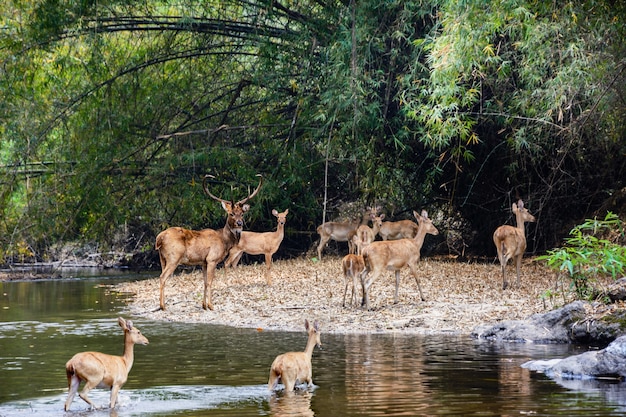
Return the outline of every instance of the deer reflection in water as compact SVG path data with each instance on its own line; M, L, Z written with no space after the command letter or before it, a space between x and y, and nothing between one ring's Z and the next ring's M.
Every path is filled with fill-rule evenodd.
M290 416L313 417L314 413L311 407L312 392L303 390L294 391L284 392L283 395L272 395L269 402L272 417L286 417Z

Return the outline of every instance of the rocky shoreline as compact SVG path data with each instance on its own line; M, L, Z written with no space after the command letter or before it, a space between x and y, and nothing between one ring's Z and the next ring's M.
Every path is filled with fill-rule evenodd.
M340 257L329 256L320 261L303 258L275 261L272 270L273 283L269 285L264 281L265 264L244 265L233 269L218 268L213 286L214 311L204 311L201 307L203 284L200 268L189 272L179 270L168 280L165 290L167 310L159 311L159 270L151 278L117 285L114 290L134 294L128 308L131 314L153 320L215 324L269 330L300 331L305 318L320 321L324 332L337 333L465 334L469 335L477 325L515 320L524 320L534 314L547 312L564 304L567 295L557 298L549 296L555 285L555 275L531 259L524 260L521 287L503 291L499 266L495 263L463 263L445 260L423 259L420 264L420 280L426 301L420 301L416 283L406 269L402 273L398 304L393 304L394 280L391 271L372 285L372 310L366 311L359 306L342 306L344 286Z

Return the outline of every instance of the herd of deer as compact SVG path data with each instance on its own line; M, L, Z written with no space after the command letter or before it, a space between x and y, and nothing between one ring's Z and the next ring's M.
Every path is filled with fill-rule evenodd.
M386 216L379 213L380 207L369 209L358 223L325 222L316 229L321 238L317 250L320 261L325 246L331 240L348 243L350 253L342 259L345 286L343 301L344 308L348 285L352 283L351 304L357 302L356 288L360 279L363 296L361 304L369 311L369 291L373 282L387 270L394 271L396 280L394 302L398 302L398 289L401 270L407 267L415 278L422 302L424 298L421 288L417 268L426 234L438 235L438 231L425 210L412 212L418 224L408 220L382 222ZM243 231L243 215L249 208L247 202L257 194L263 182L261 175L257 188L244 199L236 202L215 197L207 188L207 179L213 177L206 175L203 182L205 194L220 202L227 215L226 225L220 230L205 229L198 231L175 227L167 228L155 238L162 269L160 277L160 309L165 310L164 286L178 265L202 265L204 283L203 309L212 309L211 290L217 265L223 261L226 268L237 266L243 253L266 256L266 284L271 285L271 269L272 257L282 242L288 209L281 213L274 209L272 213L279 220L276 232L258 233ZM67 412L82 380L85 385L79 396L94 409L94 405L86 394L96 386L111 387L110 408L114 407L119 389L125 383L133 362L133 344L148 344L148 340L130 321L119 317L118 321L124 332L124 356L115 356L94 352L78 353L66 363L69 392L65 407ZM273 391L280 380L287 391L292 391L297 382L312 385L311 358L315 345L321 346L318 322L311 325L305 320L305 328L309 334L305 352L289 352L278 356L271 365L268 388ZM511 205L516 218L516 227L505 225L498 227L493 235L502 273L502 288L506 289L505 267L510 259L515 259L518 287L520 283L520 266L526 243L524 223L536 221L520 201ZM382 240L374 241L378 234Z
M206 194L220 203L227 214L226 225L221 229L190 230L180 227L170 227L157 235L155 247L159 254L162 271L160 277L160 309L165 311L165 283L179 265L202 265L204 283L203 309L213 310L211 291L217 265L223 261L225 268L235 267L244 253L265 256L266 269L265 276L267 284L271 286L271 273L272 257L282 243L288 209L281 213L274 209L272 213L278 220L277 231L261 233L243 231L243 217L249 208L247 202L257 194L263 182L262 175L256 189L244 199L236 202L222 199L213 195L207 187L207 179L213 176L206 175L203 182L203 188ZM386 270L394 270L396 280L394 302L398 302L398 289L401 270L407 266L416 281L421 299L424 300L417 272L417 266L426 234L438 235L438 231L424 209L421 213L412 212L418 224L410 220L384 221L385 215L379 213L380 207L369 208L359 222L325 222L317 228L320 239L317 249L318 259L322 259L322 251L330 240L348 243L349 253L342 261L345 287L343 305L346 297L348 286L352 282L352 294L351 303L356 301L356 287L360 278L363 293L362 304L369 310L369 291L372 284ZM517 227L502 225L495 231L493 236L502 270L503 290L507 287L505 268L510 259L515 259L518 287L520 280L520 265L526 246L524 223L536 221L520 200L512 205L512 211L516 215ZM381 237L382 241L374 241L377 235Z

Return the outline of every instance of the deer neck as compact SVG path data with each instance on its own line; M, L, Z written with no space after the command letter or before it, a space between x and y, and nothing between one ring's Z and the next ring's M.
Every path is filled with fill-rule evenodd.
M285 223L281 223L279 222L277 226L277 228L276 233L278 237L282 239L284 236L284 229Z
M413 240L420 249L423 245L425 238L426 233L426 229L420 224L418 228L417 232Z
M129 370L132 368L134 360L134 342L131 340L130 333L126 332L125 334L124 347L124 352L122 357L126 365L126 369Z
M517 213L516 214L516 229L519 230L523 237L524 236L525 238L525 221L523 217L523 213L519 212Z
M315 340L315 334L313 331L309 336L306 347L304 352L306 356L309 360L312 358L312 354L316 343Z
M238 243L242 233L234 231L227 222L222 231L222 240L227 248L228 250Z

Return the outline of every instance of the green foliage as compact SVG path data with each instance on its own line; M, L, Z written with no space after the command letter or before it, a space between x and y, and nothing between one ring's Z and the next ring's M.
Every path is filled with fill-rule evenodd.
M345 202L380 202L397 212L408 212L441 200L456 208L478 229L475 242L486 242L501 218L495 215L515 193L540 208L544 226L530 243L549 248L565 223L623 185L626 66L623 62L626 6L593 0L580 2L451 0L330 2L270 2L258 0L135 2L124 0L43 0L32 2L6 0L0 12L0 115L0 212L0 248L15 248L24 241L37 256L55 241L96 240L110 245L123 230L134 229L149 242L164 226L221 227L224 212L205 197L199 183L207 172L216 176L215 192L233 199L254 185L256 172L267 179L246 220L255 231L275 228L271 208L290 208L289 227L312 232L321 219L323 203L336 212Z
M544 260L551 269L567 275L578 297L586 300L594 295L594 282L601 277L610 277L614 279L621 277L624 273L626 266L626 246L620 243L626 237L623 223L617 215L608 212L604 219L588 219L583 223L573 228L565 240L565 246L548 251L546 255L538 257L539 260Z

